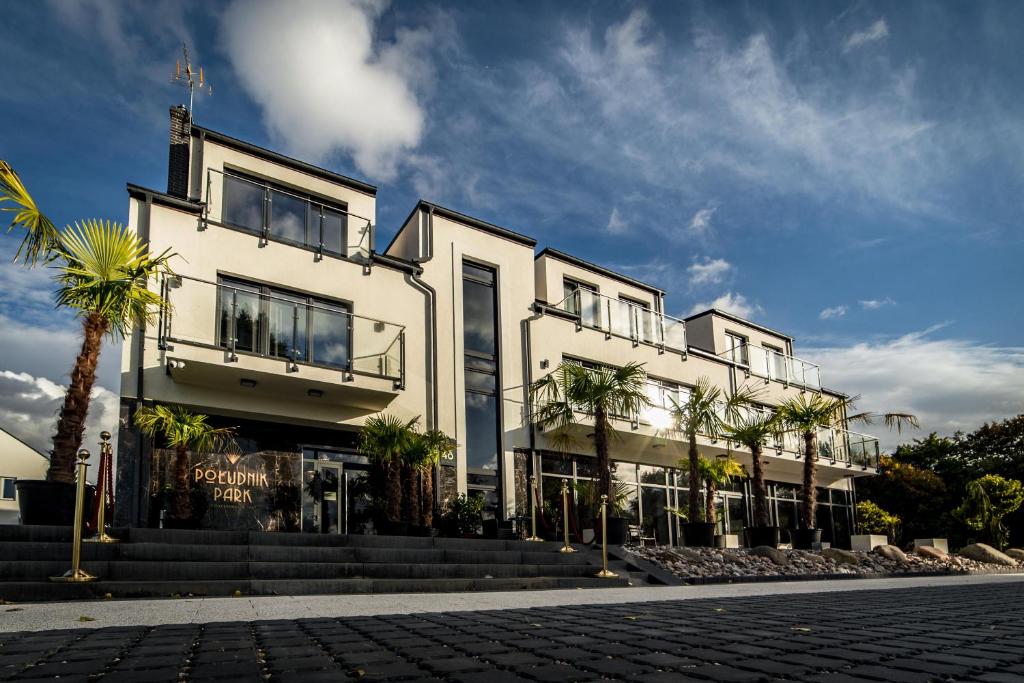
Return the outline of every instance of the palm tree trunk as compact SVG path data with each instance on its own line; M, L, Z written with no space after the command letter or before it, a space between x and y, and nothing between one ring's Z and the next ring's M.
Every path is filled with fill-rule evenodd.
M423 468L420 475L422 480L421 509L421 521L422 525L429 528L433 526L434 493L433 478L435 469L432 465Z
M804 444L803 489L802 491L803 507L800 517L801 527L805 529L815 529L816 505L816 438L814 432L808 431L803 434Z
M74 483L76 455L81 445L88 410L91 391L93 386L103 337L109 330L109 322L99 314L89 314L83 320L83 339L81 349L71 373L69 386L65 396L53 442L53 450L47 473L47 480L52 481Z
M698 523L701 519L700 482L699 467L699 455L696 440L696 434L692 432L689 435L689 446L688 450L689 468L688 522L693 523Z
M176 448L176 454L174 466L174 479L175 483L171 503L171 517L178 520L188 520L191 516L191 493L188 479L189 463L186 447L180 446Z
M594 444L599 480L600 491L612 500L612 491L607 428L607 416L603 406L598 406L595 411L594 422Z
M706 482L707 494L705 501L705 522L715 525L717 521L715 506L717 487L714 482L709 480Z
M762 445L758 443L751 446L753 476L752 482L754 526L763 527L769 526L769 518L766 497L766 486L764 474L764 464L762 458Z
M413 525L419 524L421 510L418 468L408 464L402 464L403 478L403 486L405 494L402 501L403 513L403 521Z
M386 515L389 522L400 522L402 514L402 495L401 464L395 461L386 464L386 474L387 478L386 487L386 495L387 499L386 508Z

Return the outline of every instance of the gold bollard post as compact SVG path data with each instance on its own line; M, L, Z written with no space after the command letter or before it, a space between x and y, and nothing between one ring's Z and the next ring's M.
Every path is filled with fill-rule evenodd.
M531 511L532 535L524 540L536 542L543 540L535 534L537 530L536 519L536 509L538 501L536 500L537 482L537 477L535 473L531 477L531 483L532 485L529 497L533 499L531 507Z
M78 465L78 476L76 494L76 502L73 533L72 560L72 568L61 576L49 577L52 582L83 582L94 581L97 577L86 572L80 568L80 559L82 536L82 525L84 514L84 499L86 480L86 470L88 466L86 462L90 455L88 450L83 448L78 453L79 458Z
M107 478L104 473L103 465L105 461L108 467L112 467L112 446L110 442L111 436L110 432L104 430L100 435L101 440L100 445L100 475L97 482L97 493L99 500L97 523L97 530L95 535L85 540L86 542L105 543L117 543L119 540L107 534L105 522L106 504L106 488Z
M559 551L562 553L570 553L577 552L569 545L569 520L568 497L568 485L566 480L563 480L561 489L563 500L563 507L564 547Z
M617 573L611 572L608 568L607 541L607 495L601 495L601 500L602 546L602 556L603 566L602 570L598 572L597 577L604 578L612 578L617 577Z

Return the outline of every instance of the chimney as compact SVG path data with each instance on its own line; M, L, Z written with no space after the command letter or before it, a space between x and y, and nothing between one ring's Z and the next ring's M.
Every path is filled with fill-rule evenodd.
M182 105L170 108L169 157L167 187L167 194L187 200L189 175L189 147L191 131L189 111Z

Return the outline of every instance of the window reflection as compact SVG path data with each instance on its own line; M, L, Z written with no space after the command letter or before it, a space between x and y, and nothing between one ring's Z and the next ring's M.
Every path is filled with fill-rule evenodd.
M471 468L497 470L497 402L496 397L477 393L467 392L466 397L466 433L467 467Z
M298 197L275 190L271 190L271 219L269 225L269 233L271 237L283 241L303 245L308 243L306 239L306 215L307 201Z
M312 354L311 359L314 363L331 367L344 368L348 367L350 356L350 317L344 307L336 306L318 306L312 310L312 327L311 331L312 341Z
M256 184L228 175L224 175L224 195L222 217L223 222L234 227L257 233L262 232L263 223L264 189Z

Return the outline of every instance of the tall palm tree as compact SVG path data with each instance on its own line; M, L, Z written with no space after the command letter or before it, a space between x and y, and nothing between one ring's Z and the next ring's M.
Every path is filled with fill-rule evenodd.
M746 474L743 466L738 462L730 458L717 458L712 459L701 457L698 462L698 470L706 488L705 505L705 522L715 525L717 521L715 506L715 501L718 489L728 484L735 478Z
M191 495L188 477L189 467L188 452L208 452L220 450L231 441L235 433L233 428L215 428L207 422L208 417L177 405L140 406L134 416L135 423L142 433L150 437L160 436L170 448L175 450L174 476L175 486L171 501L171 518L183 521L191 518Z
M18 227L25 229L26 233L15 256L15 263L20 259L25 266L32 266L41 260L45 262L51 259L59 240L59 233L54 224L43 214L17 174L7 161L0 160L0 210L14 214L8 230Z
M688 444L689 487L687 518L694 522L701 518L700 497L701 480L697 439L698 434L714 439L721 438L726 425L738 416L740 409L750 404L758 394L755 390L745 384L732 394L725 397L721 388L714 386L708 377L700 377L684 402L673 400L671 410L676 431L686 436Z
M70 381L58 421L47 478L53 481L73 482L75 455L81 443L102 342L105 336L124 337L135 326L152 322L163 304L159 294L148 288L150 279L169 271L167 264L172 255L167 251L154 257L149 254L147 245L129 228L118 223L89 220L63 230L56 251L60 264L57 269L57 305L75 310L82 323L83 339L81 348L70 376Z
M621 367L606 367L586 368L576 363L562 361L554 371L534 382L531 388L531 398L538 406L533 415L535 422L543 428L552 428L554 441L567 445L572 441L568 428L581 423L581 415L592 417L599 491L611 497L612 491L609 451L609 441L613 433L611 418L618 416L632 417L651 404L645 389L646 373L641 364L631 362Z
M403 497L402 472L405 455L410 449L419 417L404 421L396 416L388 414L380 414L368 418L360 432L360 448L374 463L378 477L383 481L384 506L383 511L386 521L393 523L401 522L402 517L402 501Z
M440 430L435 430L414 434L412 450L412 459L416 464L416 478L420 484L420 508L418 518L418 523L426 527L432 526L433 522L434 503L433 480L434 469L442 457L454 451L456 447L456 441Z
M802 508L800 512L800 526L804 529L815 529L817 495L816 478L816 462L818 431L824 429L844 429L852 422L870 423L879 415L872 413L861 413L850 415L849 411L854 408L857 397L826 397L821 394L808 394L802 393L780 404L777 411L786 430L796 432L803 439L804 453L802 492ZM918 419L910 413L884 413L883 417L887 427L901 430L903 425L918 426Z
M767 494L764 470L763 447L768 438L781 437L781 420L777 413L764 411L750 411L737 422L725 426L724 435L729 439L749 448L752 456L752 476L751 483L753 498L753 519L755 527L767 527L770 523L767 502Z

